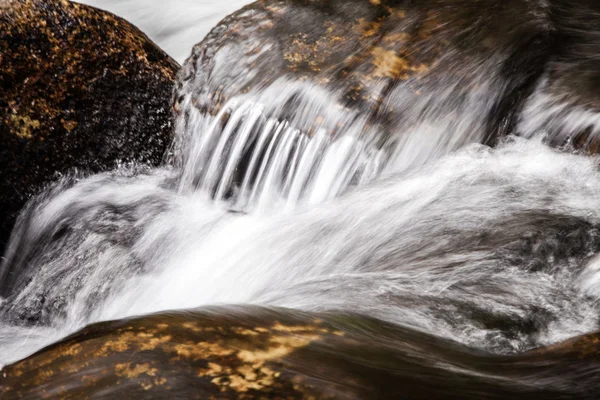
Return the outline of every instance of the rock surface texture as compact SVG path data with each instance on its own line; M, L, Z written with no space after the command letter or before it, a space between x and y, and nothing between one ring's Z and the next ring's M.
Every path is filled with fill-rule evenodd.
M196 108L214 113L233 95L260 89L283 77L317 84L339 94L341 106L358 109L391 130L414 125L410 117L420 110L440 119L465 115L480 107L479 121L470 125L495 133L504 132L515 123L514 111L542 71L547 58L552 29L543 5L522 0L512 0L505 2L451 0L430 0L415 2L402 2L383 0L306 0L267 0L254 3L225 19L196 47L179 74L176 105L189 97Z
M452 149L470 142L495 143L499 137L512 133L530 136L546 131L553 146L569 144L595 152L600 131L600 107L597 88L600 76L596 61L600 7L590 0L534 2L523 0L496 1L480 0L427 0L415 2L384 0L263 0L252 4L225 19L196 47L179 74L175 107L185 114L190 103L197 110L215 113L230 99L240 93L261 91L278 80L310 82L337 94L339 107L356 110L372 122L381 125L383 140L394 140L413 131L429 135L443 145L443 136L461 137L460 142L447 146Z
M598 365L597 348L598 334L589 335L547 348L516 356L490 356L435 337L361 316L327 314L310 314L288 310L241 306L159 314L140 318L95 324L70 337L2 370L0 393L3 399L32 399L60 397L66 399L97 398L210 398L353 399L390 398L425 399L473 399L542 398L546 399L595 398L587 389L600 383L597 374L590 374Z
M127 22L109 13L66 1L34 0L0 0L0 249L3 248L18 211L28 199L59 174L75 169L87 172L95 172L111 168L119 161L138 161L158 165L171 139L171 118L170 103L172 84L178 65L157 47L139 30Z

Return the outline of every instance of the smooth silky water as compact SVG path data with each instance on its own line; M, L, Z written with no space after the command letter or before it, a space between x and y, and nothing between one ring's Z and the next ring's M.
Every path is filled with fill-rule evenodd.
M600 249L600 175L597 158L560 152L546 147L543 118L560 110L539 96L527 104L518 128L526 138L508 137L494 149L478 144L486 135L483 117L491 105L481 99L499 83L481 73L481 92L457 105L450 89L422 97L418 104L406 104L408 117L391 135L360 114L339 105L339 95L303 82L281 79L264 88L231 99L216 116L204 115L184 99L167 165L156 169L126 164L111 172L88 177L70 176L30 202L17 223L0 268L0 365L18 360L90 323L161 311L217 304L261 304L311 311L358 312L496 354L515 354L599 329L600 261L594 257ZM400 91L390 101L403 102Z

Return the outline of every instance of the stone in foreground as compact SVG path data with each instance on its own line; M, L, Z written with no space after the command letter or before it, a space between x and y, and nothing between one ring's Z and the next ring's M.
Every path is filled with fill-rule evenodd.
M593 334L561 344L519 355L498 356L472 350L453 342L365 317L343 314L309 314L291 310L240 306L167 313L93 325L21 361L6 367L0 373L0 394L4 400L52 398L74 399L93 398L187 398L376 399L391 398L418 399L491 399L542 398L546 399L595 398L588 388L600 385L600 359L597 355L598 335Z

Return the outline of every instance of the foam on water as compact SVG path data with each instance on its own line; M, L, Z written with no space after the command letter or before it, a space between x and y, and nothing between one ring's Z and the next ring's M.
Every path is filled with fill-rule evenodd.
M32 222L22 225L3 265L20 269L23 278L12 283L17 290L2 303L1 362L13 361L91 322L163 310L224 303L257 303L311 310L348 310L364 313L462 342L474 347L500 353L520 351L597 329L600 278L593 262L586 267L587 259L600 250L599 211L600 174L593 158L557 153L538 141L519 140L495 150L475 145L414 171L390 177L316 206L304 206L288 212L252 214L232 213L201 191L185 193L178 192L177 171L172 169L99 175L82 181L69 188L61 188L32 205L23 218Z
M0 267L0 364L17 360L90 323L164 310L233 303L272 305L312 311L348 311L362 313L463 343L473 348L501 354L523 351L599 329L600 269L596 255L600 249L600 176L596 158L557 152L543 144L538 134L571 134L585 124L596 126L596 115L565 113L561 101L542 97L538 89L526 105L517 129L529 139L512 139L495 149L476 144L497 133L487 124L506 88L498 67L502 60L492 57L465 67L460 79L452 81L434 80L417 96L408 95L409 81L392 86L380 108L399 119L386 126L371 114L345 106L344 94L286 76L234 97L213 116L196 107L190 93L183 97L168 165L153 170L126 165L113 172L79 179L72 176L31 202L20 217ZM184 9L190 26L206 29L214 23L197 24L190 7L206 7L208 2L185 3L182 9L170 3L149 2L147 10L125 0L119 13L142 25L148 14L175 21L181 35L183 22L177 17ZM169 32L152 31L158 24L151 23L150 35L168 48ZM215 11L224 14L241 6L235 1ZM175 14L155 12L160 5ZM177 47L169 51L181 60ZM196 41L199 33L185 34Z

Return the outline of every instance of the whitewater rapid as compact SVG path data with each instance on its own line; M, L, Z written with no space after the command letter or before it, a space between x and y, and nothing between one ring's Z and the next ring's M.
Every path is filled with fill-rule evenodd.
M137 165L122 165L112 172L90 176L69 176L30 202L21 215L0 266L0 365L16 361L91 323L154 312L219 304L258 304L312 311L358 312L496 354L514 354L598 330L600 310L600 174L597 157L548 148L547 141L566 141L586 123L596 129L597 116L543 94L543 81L526 103L515 130L526 138L508 137L494 148L479 144L496 133L487 131L487 120L504 88L497 60L491 59L470 67L465 79L478 84L463 93L464 82L438 81L420 96L407 96L408 83L399 82L381 106L398 108L402 117L390 129L361 111L344 106L343 94L286 76L231 99L213 117L193 105L192 92L182 96L177 117L174 142L164 166L154 169ZM247 2L238 0L215 8L209 1L149 2L144 9L133 1L111 2L87 1L122 15L137 24L181 62L193 44L179 39L184 36L195 42L219 19Z
M409 172L400 173L359 188L320 204L256 214L231 212L227 202L215 202L204 192L178 193L174 169L132 171L126 169L69 183L30 206L29 223L7 255L8 265L31 269L18 294L7 299L2 306L0 334L1 364L18 359L92 322L170 309L191 308L209 304L251 303L289 307L304 310L349 310L368 314L493 352L510 353L526 350L597 329L600 276L597 260L587 260L600 249L599 212L600 175L595 158L562 153L548 148L539 140L514 139L496 149L476 144Z

